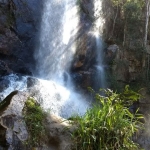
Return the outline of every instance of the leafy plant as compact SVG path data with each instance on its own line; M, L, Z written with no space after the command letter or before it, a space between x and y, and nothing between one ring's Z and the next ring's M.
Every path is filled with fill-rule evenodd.
M80 150L140 150L140 149L139 145L133 142L132 138L133 134L143 127L143 125L139 120L139 119L144 117L143 116L137 113L133 114L130 112L127 106L133 104L134 101L138 100L138 99L140 95L137 93L130 90L128 86L127 85L123 93L119 94L115 93L109 89L105 90L104 89L105 95L106 96L101 96L100 94L96 93L95 94L96 102L93 106L93 107L88 110L85 115L81 117L79 116L72 117L72 118L78 126L77 130L73 133L73 138L76 144L75 150Z
M43 121L45 116L45 114L39 104L31 97L29 97L25 104L24 113L24 117L30 136L27 142L26 141L27 146L29 146L31 148L36 146L40 146L42 139L46 138L45 137L45 130L43 125Z

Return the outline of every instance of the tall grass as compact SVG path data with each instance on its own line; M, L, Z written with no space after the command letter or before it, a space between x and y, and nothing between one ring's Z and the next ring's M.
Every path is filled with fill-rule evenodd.
M93 107L89 109L83 117L77 116L73 117L74 122L78 125L78 126L77 130L73 133L73 138L76 144L75 150L79 150L140 150L140 149L139 145L133 142L132 138L133 134L143 127L143 125L139 120L143 116L137 113L133 114L129 111L128 105L130 104L131 105L134 101L138 100L139 94L136 93L130 90L126 87L123 93L119 94L114 93L110 90L105 90L105 96L101 96L100 94L95 94L96 102L93 106Z

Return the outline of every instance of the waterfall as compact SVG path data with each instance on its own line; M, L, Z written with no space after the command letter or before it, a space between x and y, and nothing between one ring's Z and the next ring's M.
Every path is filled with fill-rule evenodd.
M95 36L96 40L96 51L97 55L96 62L97 63L96 66L96 82L95 84L96 88L105 88L106 84L105 86L106 82L105 84L105 75L103 61L104 56L103 51L103 42L100 36L101 35L97 35Z
M39 40L36 47L34 56L36 61L36 68L34 72L34 76L39 79L36 79L39 81L37 85L35 83L35 92L33 95L45 110L60 116L67 118L74 114L78 114L83 115L89 107L89 103L87 99L83 94L76 91L73 84L71 76L69 71L71 66L70 66L76 52L76 40L79 34L78 34L82 24L81 25L79 14L80 13L77 4L76 6L77 0L63 0L65 1L57 0L45 0L44 2L41 22L39 34ZM105 76L103 64L103 55L102 48L103 50L102 34L102 28L103 22L102 17L99 16L101 9L101 5L102 1L95 0L93 3L94 5L94 15L96 19L95 23L93 25L95 29L91 28L92 32L94 31L95 35L97 56L96 61L96 75L95 75L97 87L105 87ZM30 92L30 90L28 87L28 77L20 77L12 75L6 78L11 81L9 87L4 91L5 95L15 90L26 90Z
M41 81L40 92L42 99L40 102L42 104L43 108L47 110L50 109L51 112L64 117L68 117L72 115L78 113L82 115L85 113L87 108L88 108L88 104L84 97L79 93L75 92L70 76L69 71L70 65L75 53L76 48L76 44L75 40L77 31L78 33L78 28L77 28L79 20L78 13L78 8L76 5L76 0L66 0L62 1L58 0L46 0L44 5L44 9L42 18L39 43L35 53L35 58L37 63L37 67L35 73L38 78L41 78L40 83Z
M78 20L77 9L75 0L67 0L63 1L55 0L48 1L49 0L45 1L44 9L42 18L40 35L39 46L36 51L35 54L37 65L36 73L35 74L39 77L46 79L60 80L63 81L63 76L65 76L65 72L68 72L73 56L75 52L75 44L74 40L75 34L75 30L77 30Z
M103 31L103 26L105 21L103 17L101 16L103 16L102 11L102 0L95 0L94 3L94 13L95 19L94 32L96 43L96 57L97 55L96 62L96 84L95 82L96 89L102 88L106 88L105 75L103 60L104 56L104 51L103 53L104 46L103 48L104 43L102 39Z

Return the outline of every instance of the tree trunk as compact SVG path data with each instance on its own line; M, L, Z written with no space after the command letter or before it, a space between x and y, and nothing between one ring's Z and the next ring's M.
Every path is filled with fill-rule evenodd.
M143 61L141 62L143 62L142 66L145 67L146 65L146 55L148 55L147 58L147 63L146 76L147 81L149 77L148 78L149 72L149 54L147 54L147 43L148 29L149 21L150 11L149 13L150 9L150 0L145 0L145 31L143 45L144 49L143 54Z
M147 56L148 54L147 59L147 80L149 80L149 68L150 64L149 66L150 57L148 53Z
M123 43L123 48L125 46L126 38L127 25L127 20L125 18L124 30Z
M115 14L113 25L111 39L113 37L114 33L115 26L118 13L119 8L119 4L117 5L116 16Z
M146 51L147 40L148 30L149 16L149 10L150 4L150 0L146 0L145 7L146 5L145 16L145 29L144 42L144 47Z

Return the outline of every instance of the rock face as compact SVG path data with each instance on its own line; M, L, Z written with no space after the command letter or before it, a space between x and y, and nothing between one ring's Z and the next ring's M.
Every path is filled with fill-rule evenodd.
M24 0L26 1L18 0L1 0L0 3L0 56L0 61L4 61L9 69L15 73L30 74L31 74L33 65L34 63L33 53L34 53L35 44L38 32L39 23L42 7L41 3L42 4L40 0ZM3 75L3 71L2 73L0 72L1 75Z
M5 62L0 60L0 76L4 76L10 74L12 72L9 68Z
M117 82L113 84L116 84L124 86L126 84L130 84L137 81L141 80L142 70L142 60L135 55L134 51L124 51L120 50L119 46L115 45L117 44L111 44L113 45L109 45L106 52L107 53L106 58L106 62L110 69L108 70L111 72L108 72L112 79L113 77L115 81Z
M3 105L3 110L1 107L0 114L0 131L1 129L0 139L2 139L2 144L0 144L1 147L6 148L11 150L12 149L16 149L20 150L25 148L24 147L22 143L23 141L27 140L28 136L28 133L23 119L22 112L24 105L24 104L27 99L27 94L21 92L17 92L17 95L15 95L12 93L6 97L8 103L9 100L9 102L5 108Z
M87 87L92 86L92 80L90 79L94 78L93 75L93 71L90 70L94 70L94 66L96 62L96 39L94 34L92 33L94 29L94 22L96 19L94 15L94 5L92 0L82 0L80 1L79 2L80 16L79 29L76 42L77 43L76 52L74 59L72 63L71 70L72 76L74 81L77 86L77 87L81 87L83 89L87 89Z

